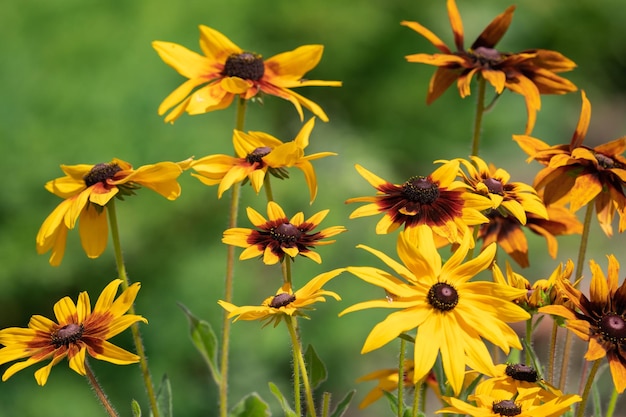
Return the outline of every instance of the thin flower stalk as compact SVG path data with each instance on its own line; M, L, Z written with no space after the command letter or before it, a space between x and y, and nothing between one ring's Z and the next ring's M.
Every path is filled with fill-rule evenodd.
M302 382L304 386L307 412L311 417L316 417L315 405L313 399L311 386L309 380L308 374L304 360L298 329L297 322L293 316L286 316L285 321L288 328L292 344L294 363L294 390L296 406L296 415L302 415L299 406L300 391L299 387L300 385L299 376L302 375ZM299 378L295 378L297 374Z
M576 415L578 417L584 417L585 410L591 389L593 385L595 377L599 368L602 359L597 359L594 363L587 377L585 386L584 390L582 394L582 400L578 407Z
M110 417L119 417L119 415L110 402L107 396L100 385L95 376L87 360L85 360L85 366L86 376L92 388L96 394L102 405Z
M403 397L404 391L404 377L403 379L405 358L406 342L404 338L400 338L400 347L398 363L398 385L397 392L398 390L397 401L397 413L398 417L403 417L404 413L404 401Z
M485 113L485 101L486 81L481 75L478 79L478 87L477 104L475 117L474 124L474 129L472 142L471 155L476 157L479 153L480 140L483 114Z
M137 354L140 359L140 367L144 383L148 397L153 417L160 417L160 413L157 405L156 394L154 388L145 350L140 332L138 323L134 323L131 327L131 331ZM123 290L129 289L129 280L124 261L121 246L116 209L114 198L107 204L110 227L118 276L122 281L122 286ZM134 304L129 307L129 314L135 315Z

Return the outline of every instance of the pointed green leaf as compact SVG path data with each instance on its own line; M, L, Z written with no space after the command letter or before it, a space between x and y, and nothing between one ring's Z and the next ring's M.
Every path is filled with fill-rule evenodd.
M312 389L316 388L323 382L327 379L327 370L325 365L319 357L311 344L308 344L307 348L304 356L307 370L309 377Z
M331 417L342 417L349 406L354 395L356 391L357 390L353 390L349 392L348 392L344 398L338 403L331 415Z
M173 415L172 395L171 386L169 379L165 373L162 379L159 387L156 394L157 407L159 412L160 417L172 417Z
M387 391L383 391L383 394L386 398L387 399L392 412L392 415L398 415L398 400L397 396L392 393Z
M286 417L298 417L296 413L292 410L288 402L278 388L274 383L270 382L269 387L271 391L278 400L284 412Z
M264 401L261 398L257 393L251 393L245 397L230 410L229 417L267 417L271 416L268 404Z
M136 400L133 399L131 402L131 406L132 416L135 417L141 417L142 413L141 412L141 408L139 404Z
M221 384L221 377L217 363L217 355L218 343L216 335L209 323L203 320L198 319L190 310L180 303L178 303L179 307L183 310L189 321L190 325L190 335L193 343L204 359L209 368L212 377L218 386Z

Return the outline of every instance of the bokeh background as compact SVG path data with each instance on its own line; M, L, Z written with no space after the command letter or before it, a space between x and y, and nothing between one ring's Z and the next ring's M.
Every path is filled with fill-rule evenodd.
M423 37L398 23L403 20L418 20L451 45L452 39L444 1L371 0L359 1L147 0L113 1L83 0L16 0L3 2L0 23L3 55L0 65L0 161L6 175L0 207L0 327L25 326L33 313L52 317L52 305L60 298L87 290L95 298L116 273L111 250L96 260L86 259L75 231L69 235L67 252L61 267L50 267L47 255L36 255L34 239L40 224L60 200L43 189L44 182L62 175L59 164L98 163L117 157L138 165L232 151L234 108L195 117L183 116L173 125L164 124L155 109L184 79L162 62L150 45L153 40L173 41L198 52L199 23L218 29L243 48L268 57L304 44L325 44L324 58L309 78L344 81L343 88L309 87L297 91L320 104L331 118L330 123L316 122L308 152L333 151L340 155L315 162L320 186L317 200L311 206L302 173L294 170L290 182L274 182L275 197L289 215L302 210L308 216L329 207L332 211L321 226L345 225L350 231L338 236L336 245L321 247L322 266L301 258L294 265L295 283L303 283L322 272L345 265L383 265L354 246L362 242L395 256L395 236L376 236L373 232L377 218L347 219L354 207L343 204L346 198L372 194L372 189L353 167L356 162L394 183L432 172L434 160L468 156L475 96L462 100L453 88L429 107L424 102L432 67L404 62L405 54L436 51ZM150 320L143 333L155 382L166 373L172 382L176 416L216 416L216 390L200 357L189 341L186 319L176 303L182 303L219 330L222 313L216 301L222 297L226 247L220 241L226 222L228 198L217 200L216 187L206 187L186 173L180 179L184 193L174 203L144 189L118 206L124 252L131 279L142 282L136 309ZM541 48L558 50L579 64L567 77L587 92L594 109L586 144L593 146L626 134L626 45L623 41L626 9L621 0L544 1L520 0L512 25L498 47L505 51ZM369 331L389 311L365 311L338 318L336 314L354 302L381 297L380 291L345 273L327 285L344 299L321 304L302 325L303 343L312 343L328 366L330 378L321 388L332 393L336 402L352 388L358 389L348 416L379 416L388 408L382 401L361 412L356 406L374 384L354 382L360 375L396 364L397 343L362 356L359 351ZM230 403L255 390L270 404L275 416L283 413L267 387L268 380L277 383L288 395L291 357L287 333L283 327L262 329L258 322L234 323ZM69 417L104 415L86 383L64 363L54 368L46 387L37 387L33 377L34 367L18 373L0 386L0 416ZM511 134L523 132L526 119L523 97L507 92L484 120L481 157L510 171L513 180L530 182L540 166L525 163L526 156L511 139ZM580 112L580 93L563 96L544 96L534 135L552 144L569 142ZM265 131L288 142L302 126L292 105L277 98L266 97L264 106L250 105L245 129ZM130 415L129 401L136 398L149 413L137 367L92 363L102 384L123 416ZM280 269L251 260L237 263L235 303L256 305L279 287ZM457 0L465 27L467 45L510 3L490 0ZM531 280L546 277L560 261L576 257L577 237L560 238L559 260L550 260L542 239L531 235L531 267L522 272ZM623 236L606 239L594 222L589 255L606 268L605 253L614 253L622 263L626 262ZM264 198L245 186L241 204L265 212ZM129 335L121 335L112 341L131 349ZM610 393L607 371L602 385ZM243 212L239 224L249 225ZM572 390L579 384L572 376Z

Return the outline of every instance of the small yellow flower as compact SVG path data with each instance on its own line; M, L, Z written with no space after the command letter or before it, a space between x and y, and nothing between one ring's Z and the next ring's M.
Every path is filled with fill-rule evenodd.
M288 173L285 168L295 167L303 171L310 193L310 202L314 200L318 190L316 174L310 161L328 156L337 155L331 152L323 152L305 156L304 151L309 144L309 137L314 126L315 119L311 118L302 128L293 141L284 143L271 135L261 132L251 132L245 133L238 130L234 130L233 143L237 157L221 154L207 156L196 160L191 163L191 168L198 173L192 175L208 186L219 184L218 193L218 198L235 183L249 180L255 192L259 192L268 173L282 179L288 177Z
M326 302L325 296L329 296L341 301L340 296L334 292L326 290L322 288L327 282L341 273L346 269L340 268L319 275L310 280L305 286L294 292L289 283L285 283L277 291L275 295L267 298L258 306L237 306L219 299L218 304L224 308L228 313L229 318L235 318L234 321L241 320L254 320L267 321L264 326L273 321L275 328L285 316L300 316L308 319L305 313L308 310L313 310L311 305L318 302Z
M317 66L322 57L323 45L305 45L288 52L282 53L265 60L258 54L244 51L221 33L207 26L200 25L200 44L204 56L172 42L153 41L152 45L163 60L180 74L188 79L165 99L159 107L158 112L161 116L174 107L165 118L165 122L173 122L184 112L193 115L224 109L230 105L237 94L247 101L263 93L282 98L292 103L303 121L302 105L325 122L329 120L322 108L312 101L292 91L291 88L306 86L342 86L340 81L307 80L304 75Z
M116 300L115 296L122 280L116 279L106 286L99 297L92 312L88 294L81 291L76 305L68 296L55 303L54 310L57 322L39 315L32 316L27 328L7 328L0 331L0 344L5 345L0 350L0 365L23 358L29 359L11 365L3 374L2 380L5 381L17 372L41 361L51 359L50 363L34 373L39 386L45 384L52 368L64 358L68 358L70 368L81 375L85 375L85 357L87 353L94 358L120 365L130 364L139 361L138 356L108 342L110 338L120 333L136 322L148 322L143 316L126 314L132 305L140 288L140 283L131 284Z
M286 254L293 259L300 254L318 263L322 262L320 255L312 250L315 246L332 244L336 241L321 241L325 239L346 231L343 226L335 226L324 229L318 232L312 232L325 218L329 210L320 211L305 221L303 213L299 212L290 219L286 215L283 210L277 203L270 201L267 206L269 220L250 207L247 208L248 219L260 230L241 228L232 228L225 231L222 242L231 245L246 248L241 254L239 259L244 260L262 255L264 264L271 265L283 260Z
M174 200L180 195L181 189L177 179L189 162L188 160L180 163L162 162L133 169L129 163L115 158L110 163L71 165L61 165L61 169L65 172L66 176L48 182L45 187L50 192L64 199L45 220L36 236L37 253L42 254L51 250L50 264L57 267L61 262L64 254L68 229L73 229L80 217L79 229L82 246L88 257L97 258L104 252L107 243L108 227L106 212L106 204L115 197L121 198L134 194L134 190L144 187L151 189L169 200Z

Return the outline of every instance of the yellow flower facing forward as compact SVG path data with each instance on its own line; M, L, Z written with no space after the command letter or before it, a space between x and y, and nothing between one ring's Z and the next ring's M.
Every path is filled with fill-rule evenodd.
M347 199L346 203L361 202L369 203L358 208L351 213L350 219L384 213L383 218L376 224L376 233L381 234L391 233L403 224L408 233L413 233L417 228L428 227L439 237L453 243L459 243L469 230L468 226L487 223L488 219L479 211L493 208L493 203L486 197L469 192L465 183L456 180L459 166L459 161L447 161L428 176L413 176L402 184L393 184L377 176L359 165L355 165L357 170L377 191L376 196Z
M232 228L225 231L222 242L231 245L246 248L241 254L239 259L243 260L261 256L265 264L271 265L283 260L286 255L294 259L298 254L304 256L316 262L321 264L321 256L312 250L315 246L332 244L336 241L322 241L347 230L341 226L328 227L318 232L312 232L325 218L329 210L320 211L305 221L303 212L299 212L290 219L286 215L283 210L277 203L270 201L267 206L267 210L269 219L265 219L261 214L248 206L247 210L248 218L257 229L237 228Z
M586 136L591 116L591 104L582 90L582 107L578 123L569 144L551 146L540 140L526 135L513 135L514 139L529 156L529 160L535 160L546 166L537 174L534 185L538 190L543 189L545 205L570 203L570 210L574 212L594 201L598 221L605 234L610 237L613 233L612 222L616 211L620 217L619 232L626 230L626 195L624 191L626 184L626 158L622 155L626 149L626 136L614 140L591 148L582 144Z
M303 121L302 105L324 121L328 121L328 117L319 105L291 90L296 87L311 86L342 86L340 81L305 80L305 74L317 66L323 54L323 45L306 45L264 60L261 55L243 50L218 31L200 24L200 46L204 56L172 42L153 41L152 45L165 63L169 65L188 80L171 93L159 106L158 112L160 116L172 109L165 118L165 122L174 122L185 110L190 116L226 108L231 104L236 94L246 100L256 97L262 93L279 97L292 103Z
M327 296L340 300L340 296L334 292L326 290L322 288L326 283L344 271L344 268L339 268L319 275L312 279L304 286L300 289L294 292L289 283L285 283L278 290L275 295L267 298L258 306L237 306L225 301L219 300L218 304L226 310L229 318L234 318L234 321L241 320L253 320L266 321L264 326L272 322L274 323L274 328L286 316L297 316L308 318L306 312L313 309L312 305L318 302L325 302Z
M456 81L459 92L462 98L470 95L470 86L473 76L481 76L494 87L497 94L501 94L505 88L525 97L528 116L526 135L532 131L536 118L536 113L541 107L540 94L563 94L577 90L576 86L568 80L557 75L560 72L570 71L576 67L575 63L556 51L537 49L526 50L519 53L508 53L497 50L495 46L507 31L513 16L515 6L510 6L488 25L469 48L465 50L463 24L455 0L447 0L448 13L454 36L456 51L452 50L438 37L428 29L416 22L403 21L402 25L409 27L431 42L442 53L430 54L420 53L406 56L407 61L432 65L438 67L431 79L427 97L427 105L435 100Z
M619 271L619 262L611 254L608 258L608 273L606 277L599 265L593 260L589 263L592 276L590 286L589 298L566 280L560 281L560 290L564 298L568 299L568 305L552 305L541 308L539 312L559 316L566 319L566 327L580 338L589 344L584 358L589 361L594 361L607 356L612 377L616 390L621 394L626 388L626 280L618 287Z
M68 229L73 229L80 218L79 229L82 246L88 257L98 258L106 248L108 233L106 206L113 197L121 198L133 194L136 189L143 187L149 188L170 200L174 200L180 195L181 189L176 179L188 165L189 161L184 161L180 163L162 162L133 169L129 163L115 158L110 163L71 165L62 165L61 169L65 172L66 176L50 181L44 186L50 192L64 199L45 220L36 236L36 247L39 254L51 251L50 263L57 267L61 262L64 254Z
M436 249L432 233L421 228L416 241L410 240L405 232L401 232L398 239L397 252L403 264L397 262L381 252L362 245L358 246L378 257L400 277L372 267L347 267L348 271L363 280L384 289L388 297L356 304L343 311L339 315L370 308L383 308L400 309L375 326L365 341L361 353L366 353L379 348L403 333L416 328L414 359L414 382L420 381L429 373L440 353L445 374L456 395L461 391L467 366L486 375L493 375L494 365L482 337L509 353L510 346L521 350L521 344L516 334L506 323L527 320L531 316L511 301L523 295L526 291L485 281L473 282L469 280L490 266L494 259L496 247L491 245L470 261L463 263L469 249L470 236L466 235L456 251L444 265Z
M89 296L86 292L80 293L76 305L69 297L65 297L56 303L54 307L56 322L40 315L31 316L28 328L7 328L0 331L0 344L5 345L0 350L0 365L24 358L29 358L11 365L3 374L2 380L5 381L17 372L42 361L50 359L50 363L34 373L38 384L43 385L47 382L51 369L64 358L68 358L70 368L81 375L85 375L85 357L87 353L94 358L120 365L131 364L139 361L139 357L107 341L136 322L148 322L142 316L125 314L133 304L140 287L139 283L132 284L115 300L118 288L122 281L117 279L106 286L99 297L92 312Z
M192 162L191 167L198 173L193 175L206 185L218 185L218 198L235 183L249 180L255 192L259 192L268 173L282 179L288 177L288 173L285 168L296 167L303 172L309 189L311 202L315 199L318 189L316 176L313 166L310 161L328 156L337 155L331 152L323 152L305 156L305 149L309 144L309 138L313 128L315 119L311 118L302 128L293 141L284 143L271 135L261 132L250 132L246 133L234 130L233 141L236 157L221 154L204 157Z

